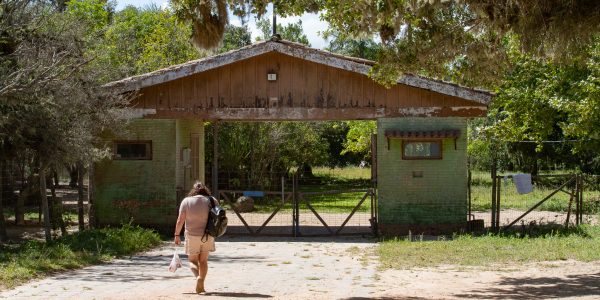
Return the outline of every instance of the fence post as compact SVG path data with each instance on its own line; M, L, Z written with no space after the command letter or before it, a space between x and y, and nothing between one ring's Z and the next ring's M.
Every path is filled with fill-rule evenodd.
M496 224L496 231L500 232L500 220L501 200L501 179L502 178L498 177L495 179L497 180L496 191L497 195L496 196L496 218L495 216Z
M581 175L580 174L576 174L576 214L575 216L576 220L576 224L577 226L581 225L583 210L583 205L582 207L583 201L583 179Z
M496 177L497 172L496 167L496 162L494 157L492 160L491 178L492 182L492 187L491 214L491 229L495 231L496 222L495 217L496 219L496 182L497 184Z
M292 194L293 192L292 199L292 233L294 237L297 237L299 229L298 218L299 220L298 203L299 199L298 198L298 178L297 173L294 173L292 179Z

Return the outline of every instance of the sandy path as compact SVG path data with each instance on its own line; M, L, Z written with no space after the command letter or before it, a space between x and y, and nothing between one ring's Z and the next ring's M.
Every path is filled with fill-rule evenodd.
M222 298L332 299L348 296L367 297L375 292L373 285L375 270L374 264L363 265L359 260L359 249L372 248L376 245L369 240L358 238L338 238L333 242L323 239L241 238L228 238L217 242L217 251L209 259L209 272L206 284L209 297ZM0 298L39 299L177 299L199 297L193 293L194 281L187 267L179 270L174 274L168 272L167 268L175 247L166 245L157 250L127 259L120 259L107 264L90 267L26 284L15 289L0 293Z
M546 299L554 298L569 299L600 299L600 262L586 263L570 261L529 264L521 266L502 266L501 270L477 268L458 268L454 266L409 270L389 270L379 274L382 279L378 285L378 291L373 296L381 298L420 299ZM385 282L390 283L386 286L381 284Z
M533 298L538 299L559 298L600 299L600 262L586 263L571 261L541 263L518 266L502 266L501 270L490 268L469 268L452 266L418 269L377 271L376 243L371 240L362 238L306 238L232 237L217 242L217 252L210 256L207 284L208 293L203 297L235 299L239 298L256 299L270 298L277 299L433 299L496 299ZM66 273L26 284L15 289L0 293L0 299L183 299L199 297L193 293L193 281L187 268L180 269L174 275L166 270L174 249L172 245L166 243L161 248L144 254Z

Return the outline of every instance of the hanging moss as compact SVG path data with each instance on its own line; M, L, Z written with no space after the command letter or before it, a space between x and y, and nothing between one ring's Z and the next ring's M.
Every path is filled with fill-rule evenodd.
M194 45L199 49L212 49L218 47L224 35L225 27L228 23L228 17L227 4L225 0L214 0L210 1L202 0L173 0L173 5L176 14L179 18L192 23L193 30L191 40Z

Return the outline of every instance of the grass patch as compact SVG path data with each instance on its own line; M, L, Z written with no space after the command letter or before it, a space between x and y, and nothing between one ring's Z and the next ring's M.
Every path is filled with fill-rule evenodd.
M33 221L38 222L36 221L40 220L44 221L40 217L36 207L25 207L24 218L25 221ZM68 211L63 211L63 219L68 222L75 222L79 219L77 213L72 212ZM15 221L15 215L14 211L12 207L4 207L4 216L6 220Z
M49 243L38 241L30 241L17 245L0 245L0 288L11 288L23 282L59 271L78 268L93 264L107 261L117 256L127 255L142 251L158 245L161 241L157 233L137 226L125 225L120 228L107 228L92 230L88 230L60 238Z
M405 269L420 267L433 267L441 265L484 266L519 263L565 260L571 259L585 262L600 260L600 231L600 227L584 225L576 228L538 232L531 235L522 236L517 232L494 235L477 236L467 235L461 235L447 241L421 241L413 242L403 239L387 240L381 243L378 250L382 268Z
M313 168L313 174L317 177L328 178L334 178L338 180L356 180L354 179L370 180L371 176L371 168L362 168L355 166L349 166L342 168L335 168L317 167Z

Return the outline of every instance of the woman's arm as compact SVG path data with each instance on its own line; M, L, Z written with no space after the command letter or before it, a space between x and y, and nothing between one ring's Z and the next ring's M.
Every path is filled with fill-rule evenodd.
M186 215L185 209L181 208L179 214L176 224L175 229L174 238L174 242L177 246L178 245L181 243L180 237L179 235L184 224L185 223Z

